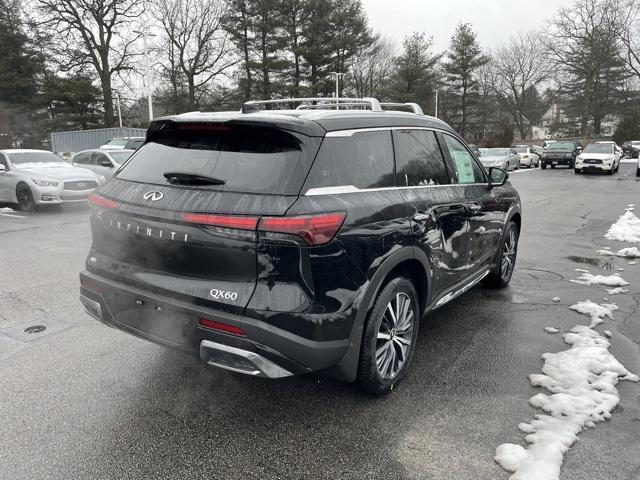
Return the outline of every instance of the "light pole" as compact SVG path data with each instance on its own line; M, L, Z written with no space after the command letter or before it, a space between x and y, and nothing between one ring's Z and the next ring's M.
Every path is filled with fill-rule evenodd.
M437 88L435 91L435 118L438 118L438 107L439 95L439 91Z
M118 115L119 127L122 128L123 126L122 122L121 109L121 101L120 94L119 90L116 90L116 99L117 111Z
M153 120L152 88L151 81L151 67L146 67L144 74L144 81L147 87L148 107L149 117L149 121ZM144 51L145 63L148 62L149 57L148 52L148 44L147 37L156 35L147 33L146 28L142 31L134 30L134 33L141 35L143 39Z
M334 72L330 72L331 74L335 76L336 84L335 99L336 97L336 110L339 110L339 105L338 101L339 93L339 80L343 75L344 77L345 73Z

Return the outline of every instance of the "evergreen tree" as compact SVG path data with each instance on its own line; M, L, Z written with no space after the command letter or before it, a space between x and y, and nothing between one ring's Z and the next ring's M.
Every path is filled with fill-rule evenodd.
M455 107L459 114L450 120L459 133L464 136L470 110L477 101L477 82L474 75L477 69L487 63L489 59L483 53L470 23L459 23L452 37L444 66L444 70L448 84L448 90L456 98Z
M394 96L396 101L403 102L415 102L421 105L425 112L434 111L434 95L435 85L438 78L437 66L442 55L433 53L432 49L433 43L432 38L426 38L424 33L415 32L404 39L403 44L403 51L397 59L397 68L394 80Z

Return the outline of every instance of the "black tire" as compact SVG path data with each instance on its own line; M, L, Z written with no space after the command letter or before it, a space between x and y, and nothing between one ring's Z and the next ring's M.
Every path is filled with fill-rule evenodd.
M574 173L576 174L580 174L581 172L581 170L577 168L574 168Z
M548 166L544 163L541 164L541 169L546 169L547 167Z
M380 292L368 317L363 335L359 363L357 381L365 391L375 395L382 395L390 392L394 387L404 376L413 354L418 333L419 307L418 297L413 283L405 277L398 277L391 280ZM399 298L404 306L408 301L407 313L411 308L411 316L408 312L406 317L411 317L411 325L400 325L401 329L397 329L399 323L393 326L393 317L388 310L398 303ZM404 353L404 360L400 361L403 351L403 346L408 347ZM379 338L380 335L388 335L390 338ZM391 357L386 369L385 361ZM405 344L408 338L409 344ZM378 358L382 365L378 364Z
M17 206L17 210L22 211L34 211L36 207L35 201L31 189L25 183L19 183L16 189L16 195L18 202Z
M517 252L519 235L519 231L515 222L511 221L506 227L504 236L500 247L500 251L493 268L483 281L484 285L491 288L504 288L509 284L514 271L517 258ZM503 260L507 254L509 252L508 256L509 260L506 262L510 265L506 272L503 264Z
M614 167L612 166L610 170L607 171L608 175L613 175L614 171Z
M637 167L636 172L636 177L640 177L640 167Z

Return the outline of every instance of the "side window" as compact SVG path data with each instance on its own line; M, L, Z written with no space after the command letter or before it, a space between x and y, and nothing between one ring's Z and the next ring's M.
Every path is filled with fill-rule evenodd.
M101 153L94 153L92 158L92 162L90 162L94 165L101 166L112 167L111 161L107 158L107 156Z
M465 184L478 183L482 183L486 182L485 176L481 168L472 156L459 140L447 134L443 134L447 148L458 177L458 183Z
M91 163L91 154L89 153L83 153L76 155L73 160L74 163L79 164L86 165L90 165Z
M397 130L393 133L397 167L398 185L414 186L437 185L443 185L451 183L444 159L441 152L434 132L425 130Z
M348 137L328 137L324 139L307 179L303 191L313 188L340 186L347 186L351 185L362 189L388 187L394 186L394 162L391 131L368 132L356 133Z

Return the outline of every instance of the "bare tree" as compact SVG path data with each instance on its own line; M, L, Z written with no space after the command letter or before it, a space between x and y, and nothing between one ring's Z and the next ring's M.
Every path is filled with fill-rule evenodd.
M546 53L546 48L535 32L517 34L505 45L497 49L494 53L491 62L493 89L499 101L512 116L521 139L525 139L531 126L527 113L532 101L536 95L537 88L550 77L553 71Z
M134 0L37 0L37 10L40 14L39 23L56 36L55 55L61 62L62 70L82 69L88 66L94 69L100 81L104 106L104 125L111 128L114 124L112 81L114 74L131 68L130 61L135 52L134 44L139 37L133 27L144 11L141 2Z
M390 100L391 93L389 87L395 68L396 63L397 47L392 41L378 36L375 41L368 47L355 56L351 64L351 79L357 97L375 97L383 100Z
M621 28L622 55L624 60L626 69L628 73L635 77L636 81L640 81L640 2L630 1L625 4L626 10L626 14L623 18L623 28Z
M169 65L169 70L173 76L173 81L177 82L181 76L187 84L188 108L197 108L208 88L228 69L239 61L232 54L232 45L228 33L223 27L226 10L225 4L220 0L156 0L156 16L166 35Z

